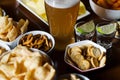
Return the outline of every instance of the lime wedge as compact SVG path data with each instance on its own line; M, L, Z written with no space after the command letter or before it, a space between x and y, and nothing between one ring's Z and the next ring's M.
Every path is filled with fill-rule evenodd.
M90 21L84 24L77 27L77 32L81 33L85 33L83 34L91 32L95 29L95 25L93 21L93 20Z
M109 34L113 33L116 29L116 23L112 23L99 27L96 28L99 33L104 34Z

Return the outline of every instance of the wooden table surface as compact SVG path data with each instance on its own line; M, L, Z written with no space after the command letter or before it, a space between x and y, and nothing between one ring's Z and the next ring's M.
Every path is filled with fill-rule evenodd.
M67 64L64 61L64 55L65 51L58 51L54 49L53 51L48 54L54 62L55 63L56 73L57 76L68 73L78 73L86 76L92 80L120 80L120 40L115 39L113 42L113 47L109 49L108 49L106 54L107 56L107 60L106 65L105 67L98 70L87 72L85 73L79 72L71 67ZM28 31L35 30L41 30L49 32L49 27L45 24L42 22L26 9L22 6L15 1L17 0L0 0L0 5L6 12L10 17L14 17L12 18L17 21L21 18L25 19L29 19L30 23L29 26ZM93 19L96 24L99 22L100 22L104 21L102 20L92 12L92 11L89 4L89 0L81 0L85 5L87 10L90 11L90 15L86 17L81 19L78 21L76 22L82 21L86 21L86 22Z

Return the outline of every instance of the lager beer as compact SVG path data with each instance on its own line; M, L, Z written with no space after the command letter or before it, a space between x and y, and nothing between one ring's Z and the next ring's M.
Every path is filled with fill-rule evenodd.
M45 5L46 13L48 21L48 23L50 27L50 32L55 39L56 44L55 47L57 50L64 50L66 46L67 45L73 42L74 42L74 26L76 22L77 16L78 16L79 6L80 0L45 0Z

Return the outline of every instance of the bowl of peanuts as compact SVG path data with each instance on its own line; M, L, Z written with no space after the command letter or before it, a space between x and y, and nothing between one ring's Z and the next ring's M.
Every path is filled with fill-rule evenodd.
M48 53L53 50L53 49L55 45L55 41L52 35L44 31L40 31L36 30L34 31L30 31L25 33L20 36L17 42L17 45L27 46L29 48L33 48L44 51L44 52Z
M65 52L64 59L65 62L72 67L81 72L86 72L102 68L105 66L106 62L106 49L103 47L99 45L92 41L88 40L85 40L77 42L67 45Z
M95 14L99 16L101 18L107 20L116 20L120 19L120 0L89 0L89 1L91 8Z

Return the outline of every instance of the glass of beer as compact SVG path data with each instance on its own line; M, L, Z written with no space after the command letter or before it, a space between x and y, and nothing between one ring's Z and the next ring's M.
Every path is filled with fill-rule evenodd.
M55 49L60 50L64 50L66 46L67 45L74 42L75 41L74 36L74 26L76 22L78 14L79 8L79 6L80 0L45 0L45 5L46 13L48 21L48 23L50 27L50 32L55 39Z

